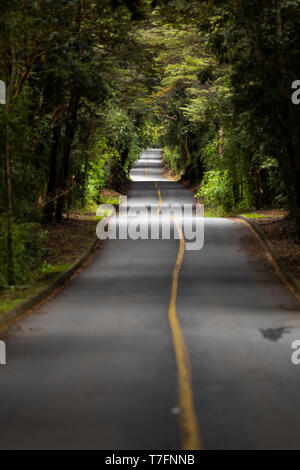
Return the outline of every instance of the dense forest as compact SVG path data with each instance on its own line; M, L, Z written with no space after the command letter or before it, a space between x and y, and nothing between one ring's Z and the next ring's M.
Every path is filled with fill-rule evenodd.
M23 0L1 1L0 36L0 80L6 84L6 102L0 105L1 184L0 189L0 287L4 288L25 280L42 261L48 225L61 223L68 210L94 210L101 200L101 190L106 187L121 193L126 191L131 167L143 148L153 146L163 148L163 161L181 181L196 188L197 194L207 206L220 208L224 215L253 211L264 207L287 208L296 239L300 239L300 130L299 107L292 102L293 83L300 78L300 0L189 1L185 0Z

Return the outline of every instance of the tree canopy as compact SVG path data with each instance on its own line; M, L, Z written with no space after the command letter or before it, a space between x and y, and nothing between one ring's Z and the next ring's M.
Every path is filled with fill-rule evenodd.
M1 152L0 225L1 262L0 284L4 286L18 281L18 254L20 250L18 236L20 228L39 233L43 225L61 221L67 208L92 206L99 202L101 188L108 186L122 192L128 183L129 170L142 149L150 145L163 147L163 160L182 180L193 186L197 185L198 194L207 205L219 205L226 214L264 207L288 207L295 230L295 236L300 238L300 208L299 107L291 102L292 83L300 77L300 0L225 1L149 0L27 0L7 2L1 0L0 39L0 79L6 83L6 105L0 105L0 148Z

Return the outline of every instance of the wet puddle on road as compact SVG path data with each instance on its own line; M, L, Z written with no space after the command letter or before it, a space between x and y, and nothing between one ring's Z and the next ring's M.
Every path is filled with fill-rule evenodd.
M263 337L271 341L277 341L282 338L283 335L286 334L291 333L292 327L280 327L276 328L272 328L260 329L260 331Z

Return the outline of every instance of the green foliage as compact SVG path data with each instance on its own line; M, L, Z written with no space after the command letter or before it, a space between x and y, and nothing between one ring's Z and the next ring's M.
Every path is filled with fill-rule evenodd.
M66 263L66 262L53 265L49 263L45 260L35 274L37 276L38 276L39 280L44 281L48 279L52 279L68 269L71 265L71 263Z
M202 158L205 165L205 168L208 170L214 169L218 169L220 165L220 161L219 150L220 141L216 140L216 134L215 132L213 136L215 139L213 140L209 140L207 144L203 145L202 154ZM208 134L208 136L204 134L204 138L210 138L210 134Z
M298 77L300 26L299 2L288 0L242 0L238 2L185 0L151 1L102 0L98 2L75 0L22 1L2 4L0 47L1 51L0 79L6 81L8 93L8 106L0 106L0 152L5 163L9 162L11 171L5 173L5 164L0 166L0 210L1 216L8 216L10 207L14 207L11 219L19 222L13 229L15 272L16 280L26 279L27 273L39 261L40 246L30 248L29 233L33 234L32 223L60 221L66 208L94 208L100 201L100 190L106 185L120 191L142 149L151 146L163 147L163 160L174 172L193 185L202 181L199 193L209 206L218 205L224 211L246 211L267 206L278 207L288 206L300 232L300 218L299 107L291 105L291 83ZM0 283L5 284L6 258L5 230L1 228ZM24 227L25 235L22 239L17 227Z
M248 213L244 214L240 214L243 215L245 217L252 219L261 218L265 218L265 216L261 214L251 213L246 214Z
M92 152L94 158L90 160L89 167L87 172L86 191L86 207L89 208L89 207L99 203L101 190L105 185L106 182L109 175L110 165L112 160L120 158L117 150L108 147L107 139L103 137L96 141L93 147Z
M0 179L6 183L0 185L0 214L24 224L35 222L51 223L61 221L66 210L73 208L92 207L98 202L100 192L105 184L122 186L133 163L148 140L142 131L149 109L147 98L153 85L154 70L153 55L143 41L139 31L141 22L146 20L151 10L149 0L122 1L104 0L100 2L76 0L48 0L44 2L31 0L20 4L13 2L2 7L0 44L1 52L0 79L5 81L7 90L7 107L0 105L0 154L6 156L2 161L10 165L10 172L5 172L5 165L0 165ZM7 263L15 269L11 277L18 281L26 277L23 260L31 250L24 248L14 228L12 249L8 250L10 258ZM6 247L2 243L0 256L4 259ZM29 262L28 271L32 268Z
M179 175L182 169L182 161L180 151L178 147L172 148L168 147L164 147L163 149L162 158L163 164L169 166L175 175Z
M204 173L204 176L199 190L196 196L201 199L206 206L211 207L216 207L221 206L224 211L227 212L231 210L234 204L233 189L232 180L229 175L228 170L222 171L211 170Z
M47 232L41 229L40 225L36 223L26 223L22 224L15 224L13 228L14 254L15 283L19 283L28 279L42 260L45 253L45 247ZM7 253L6 249L7 233L3 223L0 229L0 288L6 287L7 283Z
M161 81L153 98L153 104L162 116L160 141L165 148L178 149L176 156L167 150L165 160L172 168L184 172L182 178L193 185L211 171L219 175L228 174L231 196L228 201L220 181L222 196L219 203L236 212L265 207L282 207L288 204L300 224L300 214L294 202L300 198L293 170L299 168L299 116L299 107L291 106L290 89L292 78L298 78L297 73L300 14L295 2L287 0L277 0L229 2L223 1L200 2L196 0L171 0L165 5L161 4L152 29L146 32L158 52L157 62L161 73Z

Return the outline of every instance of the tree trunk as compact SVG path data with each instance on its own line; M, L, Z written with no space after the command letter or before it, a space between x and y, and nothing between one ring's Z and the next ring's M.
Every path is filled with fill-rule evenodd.
M85 159L84 172L83 176L82 187L82 198L81 196L82 201L82 205L83 209L85 207L86 199L86 185L87 181L88 163L88 155L86 152Z
M220 136L218 148L218 153L221 160L222 160L223 156L224 146L224 136L223 127L221 126L219 130L219 136Z
M192 160L192 157L188 147L187 136L183 136L180 130L179 138L181 150L182 159L183 159L184 168L191 164Z
M274 150L275 157L279 163L286 191L291 216L295 224L297 237L300 241L300 165L298 153L299 153L299 114L296 115L295 108L291 103L289 79L286 72L285 67L284 57L282 49L282 35L284 27L283 20L281 13L281 1L275 0L272 4L276 34L277 45L274 59L277 63L277 81L278 93L274 95L274 91L270 85L275 77L270 77L264 65L266 61L261 46L262 43L249 30L249 37L252 43L257 59L262 71L263 86L266 96L272 97L265 101L266 109L270 110L268 115L273 133L272 138L277 139L277 144Z
M126 173L124 169L129 153L129 148L126 147L122 152L120 156L120 161L116 160L114 161L110 170L110 174L108 180L107 185L114 190L121 193L125 193L128 188L129 180Z
M5 112L5 121L6 119L5 127L6 131L5 136L5 180L7 192L7 281L10 286L14 283L14 261L13 238L13 225L14 221L13 206L13 193L11 175L11 160L10 137L10 121L9 123L10 114L9 110L14 88L17 70L16 69L16 59L14 42L11 36L10 41L11 63L11 70L10 79L6 89Z
M282 155L278 158L280 166L281 172L285 185L289 209L290 209L290 214L295 225L297 241L298 239L300 242L300 164L298 160L298 152L293 147L291 143L287 144L288 150L286 154Z
M48 180L46 202L48 198L52 200L45 206L43 216L43 223L53 223L54 215L54 199L53 199L56 189L56 172L57 160L58 148L60 139L61 131L61 125L55 123L53 130L53 138L51 150L50 161L49 178Z
M66 189L67 185L69 170L69 166L70 158L72 143L74 138L76 127L77 114L79 99L78 95L71 98L70 107L70 112L71 116L69 120L66 125L64 145L62 158L60 172L60 188L62 192ZM58 221L62 221L63 213L65 199L64 195L57 200L55 215L55 219Z
M10 138L9 133L10 133L9 124L9 99L8 99L5 106L6 126L6 132L5 155L5 177L7 192L7 281L10 286L14 283L14 264L13 241L13 200L12 192L11 171Z

